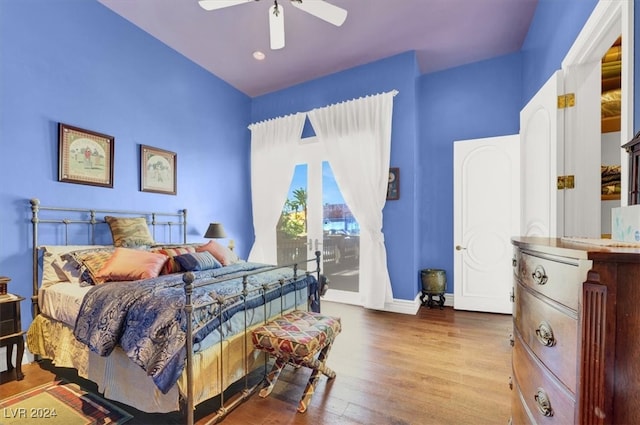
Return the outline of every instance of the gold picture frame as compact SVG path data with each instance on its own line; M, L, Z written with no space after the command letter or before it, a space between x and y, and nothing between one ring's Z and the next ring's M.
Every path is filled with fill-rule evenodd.
M58 123L59 145L59 170L58 181L65 182L113 188L114 137L62 123Z
M140 145L141 171L141 191L175 195L177 194L177 153L145 145Z
M400 185L399 168L393 167L389 169L388 187L387 190L387 195L386 200L398 200L400 196Z

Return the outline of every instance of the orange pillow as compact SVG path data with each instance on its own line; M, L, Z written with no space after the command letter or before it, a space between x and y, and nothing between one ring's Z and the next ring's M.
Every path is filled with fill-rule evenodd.
M196 252L201 252L208 251L224 266L236 263L240 260L235 253L228 248L221 245L213 240L204 245L202 245L196 248Z
M140 250L118 247L111 257L99 271L96 277L104 281L129 281L157 277L168 258L166 255Z

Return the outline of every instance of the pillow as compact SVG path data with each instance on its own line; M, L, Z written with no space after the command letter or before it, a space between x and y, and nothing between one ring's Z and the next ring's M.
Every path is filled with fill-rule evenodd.
M185 246L183 247L174 247L168 248L168 247L157 249L152 249L151 252L157 253L165 255L169 257L161 270L160 274L169 274L176 273L184 271L179 262L176 261L175 257L184 254L197 252L195 246Z
M155 243L150 233L146 218L144 217L137 217L131 218L121 217L105 216L104 219L109 225L114 243L115 247L136 247L148 245L152 245Z
M104 282L107 281L130 281L157 277L169 256L152 252L121 247L118 247L110 258L98 272L96 277Z
M196 248L196 252L202 252L207 251L211 253L223 266L234 264L240 262L240 260L236 254L228 248L221 245L213 240L208 243L200 246Z
M42 266L41 287L47 287L52 285L56 283L68 281L66 275L59 270L53 265L60 260L59 255L48 252L43 252Z
M180 255L175 257L176 261L178 261L183 269L189 271L196 271L213 269L223 267L218 260L208 251L204 251L202 252L197 252Z
M79 250L99 247L102 248L106 246L84 245L44 245L39 248L43 251L42 264L41 286L46 287L56 283L68 281L67 277L58 267L54 267L54 262L63 263L61 256L77 250Z
M66 261L61 258L59 258L53 262L53 267L57 273L63 274L65 277L65 281L68 281L72 283L80 284L83 281L81 280L82 274L82 270L75 261Z
M104 283L106 281L99 276L99 272L112 256L115 252L112 250L99 250L95 251L91 251L87 252L83 251L71 254L77 261L79 265L80 281L96 284Z

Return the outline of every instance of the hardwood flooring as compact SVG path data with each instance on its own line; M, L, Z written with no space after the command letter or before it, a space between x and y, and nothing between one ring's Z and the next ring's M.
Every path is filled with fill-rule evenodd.
M509 342L512 326L511 315L457 311L447 307L441 310L422 307L416 316L368 310L354 306L326 302L322 304L323 313L341 317L343 330L336 340L328 359L328 364L338 375L333 381L322 376L307 411L304 415L296 412L298 402L310 373L308 369L285 368L271 395L263 400L256 394L229 414L222 423L228 425L337 424L395 425L414 424L506 424L510 416L510 390L508 384L511 373L511 347ZM53 367L43 362L24 366L23 370L26 376L24 380L6 382L11 372L1 372L0 399L74 372ZM180 424L183 420L179 414L145 414L118 403L136 417L127 424ZM205 424L218 407L206 403L195 410L198 425ZM95 391L95 385L76 376L74 380L88 389Z

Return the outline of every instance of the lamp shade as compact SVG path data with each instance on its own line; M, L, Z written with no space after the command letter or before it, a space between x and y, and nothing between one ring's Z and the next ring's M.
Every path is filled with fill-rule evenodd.
M220 223L210 223L210 224L204 236L206 238L211 238L209 239L218 238L225 238L226 234L223 225Z

